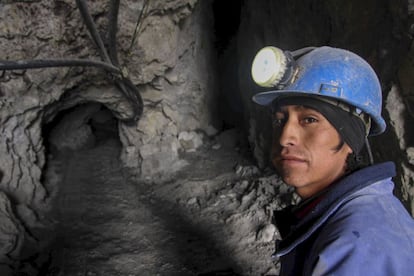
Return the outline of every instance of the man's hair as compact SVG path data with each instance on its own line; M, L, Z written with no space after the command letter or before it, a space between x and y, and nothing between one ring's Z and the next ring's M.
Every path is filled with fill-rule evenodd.
M360 169L361 169L369 165L369 163L365 160L364 155L351 153L352 154L349 154L346 160L346 174L348 174Z

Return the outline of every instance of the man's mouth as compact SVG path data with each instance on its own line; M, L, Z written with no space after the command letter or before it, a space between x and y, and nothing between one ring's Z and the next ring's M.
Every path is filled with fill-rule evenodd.
M284 166L289 166L302 165L306 163L308 161L302 157L295 155L282 155L277 159L279 159L279 163L283 165Z

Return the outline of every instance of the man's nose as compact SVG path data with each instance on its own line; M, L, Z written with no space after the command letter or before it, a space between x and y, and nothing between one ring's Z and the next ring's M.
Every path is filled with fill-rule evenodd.
M298 142L298 126L290 117L285 123L281 129L281 133L279 138L279 142L282 147L286 147L296 145Z

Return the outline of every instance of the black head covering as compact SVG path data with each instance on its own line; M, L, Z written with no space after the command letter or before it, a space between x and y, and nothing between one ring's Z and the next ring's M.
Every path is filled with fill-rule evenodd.
M359 154L364 145L367 131L363 120L349 111L347 111L340 107L315 97L305 97L287 97L279 99L273 103L273 108L288 105L302 105L314 109L323 115L337 131L343 140L353 151L355 155Z

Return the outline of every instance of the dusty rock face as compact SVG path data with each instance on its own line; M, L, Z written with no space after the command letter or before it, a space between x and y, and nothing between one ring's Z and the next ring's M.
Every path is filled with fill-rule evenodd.
M178 155L183 146L178 137L186 137L187 150L195 149L203 137L216 132L211 107L214 102L216 85L214 71L212 43L207 2L197 5L197 0L178 0L174 1L149 1L146 7L144 1L121 1L118 16L117 49L119 64L123 73L138 89L144 101L144 113L139 121L134 121L134 110L130 100L124 96L114 84L114 78L102 69L94 67L65 67L4 71L0 77L0 119L1 197L2 225L0 237L7 244L0 249L1 263L11 265L18 261L22 247L28 245L34 251L43 247L49 240L42 235L55 224L46 217L56 188L42 182L46 161L44 138L48 135L52 149L77 148L92 142L88 123L98 110L92 103L100 103L110 110L119 121L119 133L123 146L121 159L137 176L148 179L158 176L166 178L183 166ZM0 39L1 59L9 61L43 59L83 59L101 61L98 50L94 44L81 17L75 1L7 1L0 3ZM107 41L109 22L108 18L109 4L104 1L86 1L91 15L103 40ZM58 128L49 133L45 128L60 112L85 104L83 111L78 109L65 117ZM137 29L137 23L142 9L146 10ZM179 135L185 132L195 132L193 136Z
M203 136L215 134L217 126L212 112L217 92L216 89L214 55L212 47L211 26L208 20L208 13L203 5L199 5L190 19L184 19L193 11L189 8L194 7L194 2L189 1L186 5L168 8L164 7L159 11L155 10L153 18L143 21L143 32L137 41L136 53L143 50L145 66L131 67L129 74L139 82L150 83L141 88L146 110L137 126L120 125L121 139L125 147L121 157L125 165L132 168L138 169L137 173L143 178L148 180L156 178L165 179L184 165L179 159L179 150L195 150ZM192 131L193 135L186 135L187 131ZM173 12L169 15L162 15Z

